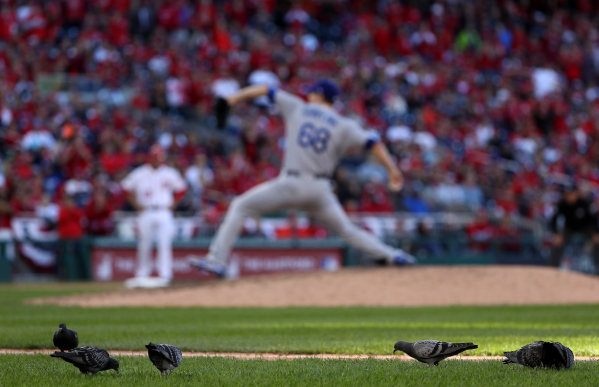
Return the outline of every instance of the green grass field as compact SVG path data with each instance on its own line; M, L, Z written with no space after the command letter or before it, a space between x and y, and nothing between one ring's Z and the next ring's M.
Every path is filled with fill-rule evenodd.
M0 384L7 386L123 386L263 386L484 386L597 386L599 382L599 362L578 362L572 370L562 371L526 368L514 365L503 365L498 361L467 362L461 361L445 361L438 367L422 368L419 363L387 360L328 360L306 359L289 361L243 360L216 358L186 358L180 367L167 377L162 377L146 357L119 357L121 368L120 374L110 371L100 373L96 376L85 376L69 364L45 355L4 355L0 369Z
M0 348L25 349L52 348L52 334L61 321L79 333L80 345L92 345L115 350L120 349L143 350L148 341L172 343L184 350L242 352L390 354L396 340L437 339L451 341L473 341L481 347L469 354L484 355L501 355L504 350L513 350L534 340L555 340L571 347L577 356L599 356L599 305L555 306L404 308L112 308L89 309L68 307L26 305L22 302L28 298L105 290L114 285L0 285ZM70 365L48 356L1 355L0 385L112 385L148 385L150 379L160 384L178 386L203 384L208 385L386 385L390 383L408 385L599 385L599 362L577 362L572 371L528 370L515 365L503 366L497 361L475 362L445 362L437 369L421 369L418 363L375 360L310 360L279 361L188 358L172 377L161 379L147 358L120 358L123 372L119 375L108 372L95 378L86 378Z

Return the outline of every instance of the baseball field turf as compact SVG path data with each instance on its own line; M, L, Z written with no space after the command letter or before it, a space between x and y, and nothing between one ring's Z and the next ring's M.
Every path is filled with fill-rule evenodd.
M439 339L449 341L472 341L481 347L471 355L501 355L504 350L512 350L535 340L555 340L571 347L576 356L599 356L599 309L598 305L411 308L287 308L276 309L242 308L111 308L87 309L77 307L37 306L25 304L24 300L37 297L108 290L112 285L53 284L49 285L0 285L0 348L23 349L52 348L52 335L61 321L78 332L81 346L92 345L111 350L142 350L148 342L175 344L185 351L375 354L390 354L396 340ZM50 385L117 385L146 386L152 383L177 386L194 385L386 385L540 385L599 385L599 361L578 361L570 371L532 370L515 365L503 366L497 360L480 362L444 361L440 367L420 368L421 363L386 360L325 360L311 359L268 361L213 358L186 358L182 366L169 377L162 379L146 357L117 357L121 362L121 375L111 371L87 378L70 365L45 355L0 355L0 385Z

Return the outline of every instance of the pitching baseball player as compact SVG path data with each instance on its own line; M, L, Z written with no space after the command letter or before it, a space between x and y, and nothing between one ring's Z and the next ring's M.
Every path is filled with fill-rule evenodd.
M321 222L349 244L375 258L385 258L388 262L400 265L414 264L416 259L403 251L384 244L374 236L354 225L343 210L332 189L330 178L338 162L350 147L360 146L370 150L373 154L388 170L390 190L399 191L403 184L403 178L384 146L375 135L364 130L353 120L341 116L333 110L332 105L339 92L337 85L331 80L321 79L312 86L307 97L307 103L295 95L263 85L250 86L216 103L217 115L220 106L227 114L230 106L262 96L267 96L271 102L277 104L286 126L286 149L282 170L278 177L255 187L234 199L210 247L207 258L190 258L189 265L223 278L226 273L226 264L234 243L240 232L245 218L292 208L304 211Z
M150 161L132 171L121 183L122 187L128 194L128 201L139 211L138 222L138 230L139 234L137 255L138 263L135 278L130 279L125 283L129 287L161 287L168 286L173 276L172 263L172 240L175 230L174 225L173 210L182 198L187 186L185 181L177 170L163 164L166 157L164 150L158 145L153 145L150 151ZM157 270L159 277L150 277L152 272L151 252L154 236L157 240Z

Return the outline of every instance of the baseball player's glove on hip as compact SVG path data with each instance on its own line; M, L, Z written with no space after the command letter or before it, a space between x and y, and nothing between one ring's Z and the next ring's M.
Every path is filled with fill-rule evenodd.
M219 97L214 104L214 109L215 115L217 119L217 129L221 129L225 127L230 110L230 106L228 102L223 98Z

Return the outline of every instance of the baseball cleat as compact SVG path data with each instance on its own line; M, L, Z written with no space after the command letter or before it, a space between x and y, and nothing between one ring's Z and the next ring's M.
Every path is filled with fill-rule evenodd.
M145 289L164 288L169 286L171 281L168 279L160 277L135 277L125 280L125 287L129 289L134 289L138 288Z
M410 266L414 265L418 262L417 261L415 257L405 252L406 251L399 250L397 254L393 259L392 262L394 265L401 266Z
M188 260L188 264L193 267L201 271L210 273L215 275L219 278L224 278L226 274L226 266L218 262L198 257L189 257Z

